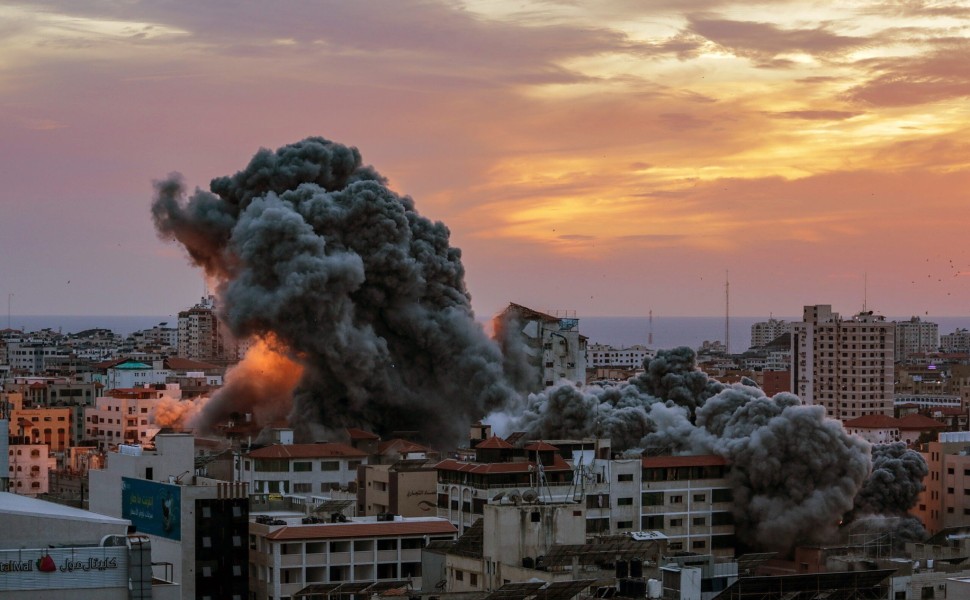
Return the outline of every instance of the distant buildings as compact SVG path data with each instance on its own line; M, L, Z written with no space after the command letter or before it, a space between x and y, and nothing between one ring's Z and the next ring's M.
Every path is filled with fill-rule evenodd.
M845 421L869 414L893 415L895 324L885 322L883 317L866 312L845 321L827 305L804 306L803 322L792 324L792 389L807 404L824 406L829 417Z
M235 363L239 358L239 349L237 343L224 323L219 319L215 307L215 297L209 296L193 307L178 313L178 355L183 358L219 364Z
M592 344L587 347L588 368L598 369L602 368L635 370L644 368L644 363L655 355L654 351L642 345L635 345L628 347L618 347L602 344Z
M924 321L914 316L908 321L897 322L895 334L895 361L906 362L912 355L937 352L940 346L938 324Z
M790 332L790 325L787 321L770 318L768 321L755 323L751 327L751 340L750 347L765 347L780 336Z

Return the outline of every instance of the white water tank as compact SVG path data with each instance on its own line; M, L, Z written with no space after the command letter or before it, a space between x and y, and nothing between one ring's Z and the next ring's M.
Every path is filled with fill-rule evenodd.
M654 579L648 579L647 584L647 598L652 599L660 599L662 595L662 585L660 580Z

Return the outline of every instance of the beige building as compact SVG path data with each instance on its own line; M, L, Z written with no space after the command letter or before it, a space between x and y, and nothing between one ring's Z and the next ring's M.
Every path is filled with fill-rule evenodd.
M437 452L418 444L399 439L380 443L381 451L375 458L382 464L361 464L357 471L357 515L375 515L386 513L410 517L436 516L437 472L435 467Z
M920 493L917 505L913 512L923 523L929 533L934 534L945 528L960 527L970 527L970 456L965 452L970 443L970 432L940 433L938 441L925 444L921 453L927 464L929 472L924 481L925 489Z
M938 324L921 320L920 318L914 316L908 321L896 322L895 341L895 353L897 361L906 362L911 355L930 353L939 351L940 344Z
M394 518L362 517L343 522L324 522L298 514L276 514L255 515L250 524L249 543L250 552L249 583L250 598L257 600L279 600L290 598L308 586L374 582L418 589L422 584L421 551L430 542L455 540L456 528L446 520L435 518Z
M304 496L308 501L313 496L327 495L333 490L346 490L356 482L358 467L369 462L368 454L345 444L333 442L309 444L292 444L292 430L278 430L284 435L280 438L283 442L257 449L243 455L237 479L248 484L252 494L287 494Z
M494 330L518 353L529 362L533 370L530 391L537 391L566 380L576 384L586 384L587 338L579 333L579 321L574 312L561 315L550 315L511 302L506 309L492 321Z
M844 421L871 414L893 415L895 326L872 312L861 313L845 321L827 305L804 306L803 322L792 324L792 389L806 404L824 406L829 417Z
M116 447L121 444L147 444L161 429L153 422L153 415L156 407L162 398L170 398L178 400L177 388L173 397L173 390L162 387L162 389L146 388L124 388L107 391L108 395L97 398L95 406L85 408L85 439L97 442L101 449Z
M21 495L35 497L49 492L50 471L56 468L56 458L51 454L47 444L39 443L30 443L22 438L13 437L8 447L8 478L9 491Z

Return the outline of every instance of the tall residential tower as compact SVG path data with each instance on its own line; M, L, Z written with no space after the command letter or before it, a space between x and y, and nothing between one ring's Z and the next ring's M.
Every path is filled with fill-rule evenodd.
M880 414L893 416L895 325L869 310L844 321L829 305L805 306L802 323L792 323L792 389L807 404L816 404L824 406L829 417L844 421L865 415Z

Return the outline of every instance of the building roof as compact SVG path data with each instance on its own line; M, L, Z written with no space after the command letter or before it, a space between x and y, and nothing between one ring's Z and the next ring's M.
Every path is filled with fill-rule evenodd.
M381 442L378 447L378 453L385 455L389 453L394 452L401 454L412 453L434 453L434 450L420 444L399 438L395 438L386 442Z
M412 520L373 522L354 522L285 526L270 533L265 537L270 540L325 539L340 539L370 537L395 537L413 535L445 535L457 533L457 528L447 520L435 518L424 520Z
M678 467L699 466L720 466L728 464L727 460L720 456L716 455L690 455L686 456L661 456L645 457L641 459L642 468Z
M558 451L557 447L542 441L536 441L524 447L524 450L529 451Z
M209 363L197 361L181 357L171 356L164 359L164 366L170 370L181 371L199 371L220 370L220 367Z
M5 492L0 492L0 515L15 515L37 517L47 517L64 520L91 522L112 525L130 525L130 520L112 517L85 510L21 495Z
M439 470L463 472L484 475L518 473L527 473L535 470L535 462L526 461L490 463L463 462L452 459L447 459L438 463L435 468ZM555 454L553 464L543 466L544 471L567 471L572 469L561 456Z
M514 446L497 436L493 436L476 445L474 449L514 449Z
M867 429L899 429L899 420L884 414L868 414L844 422L844 427L848 428Z
M946 425L936 420L920 414L909 414L897 420L899 429L904 430L919 430L946 429Z
M379 436L371 432L356 428L346 428L346 431L351 440L378 440L381 438Z
M369 455L348 445L336 442L327 443L301 444L277 444L261 448L250 452L246 456L250 458L345 458L362 458Z

